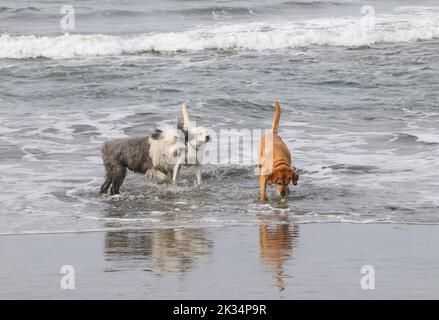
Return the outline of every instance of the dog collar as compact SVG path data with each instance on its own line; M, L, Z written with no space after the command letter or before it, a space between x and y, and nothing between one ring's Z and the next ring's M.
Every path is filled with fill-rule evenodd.
M188 131L187 129L183 129L184 136L185 140L185 164L189 163L188 162L188 142L189 140L188 135Z

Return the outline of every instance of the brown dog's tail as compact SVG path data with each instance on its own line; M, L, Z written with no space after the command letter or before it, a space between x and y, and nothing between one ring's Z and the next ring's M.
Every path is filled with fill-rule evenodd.
M273 134L277 134L278 132L278 128L281 112L280 104L279 101L276 100L275 103L275 113L272 125L272 132Z

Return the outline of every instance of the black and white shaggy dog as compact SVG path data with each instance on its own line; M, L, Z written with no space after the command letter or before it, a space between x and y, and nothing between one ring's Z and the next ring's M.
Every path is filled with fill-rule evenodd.
M182 164L192 164L196 166L196 181L199 186L201 184L202 158L204 152L203 147L210 139L206 128L202 127L191 128L189 125L179 124L175 127L167 127L160 129L156 129L150 136L137 138L116 139L105 142L102 148L102 157L106 172L105 180L101 187L101 194L107 193L109 187L112 195L119 194L121 186L125 178L128 169L134 172L146 175L160 182L164 182L168 179L168 175L172 172L172 181L174 185Z

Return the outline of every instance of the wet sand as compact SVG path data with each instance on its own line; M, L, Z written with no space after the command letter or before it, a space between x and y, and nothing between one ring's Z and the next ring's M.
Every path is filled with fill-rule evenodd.
M0 236L0 298L5 299L104 299L342 299L439 298L439 226L422 225L366 224L309 224L273 223L273 219L262 219L260 225L234 226L219 228L196 228L132 230L68 234L14 235ZM72 265L75 269L75 290L62 290L60 286L61 275L60 270L62 265ZM362 290L360 284L361 275L360 270L363 265L372 265L375 270L375 290Z

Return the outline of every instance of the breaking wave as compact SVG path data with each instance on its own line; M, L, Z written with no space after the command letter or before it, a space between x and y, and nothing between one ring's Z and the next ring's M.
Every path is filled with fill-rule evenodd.
M425 40L439 38L439 14L437 10L412 11L406 12L396 15L385 15L374 18L374 25L371 18L361 17L327 18L292 22L231 24L233 25L201 27L190 30L175 32L141 34L126 36L121 36L97 34L68 34L57 36L13 36L5 34L0 36L0 58L24 59L35 58L64 59L89 56L99 56L133 54L141 54L147 52L160 52L165 53L186 52L208 50L227 50L250 51L278 50L314 46L336 46L357 47L366 46L378 43L390 43Z

